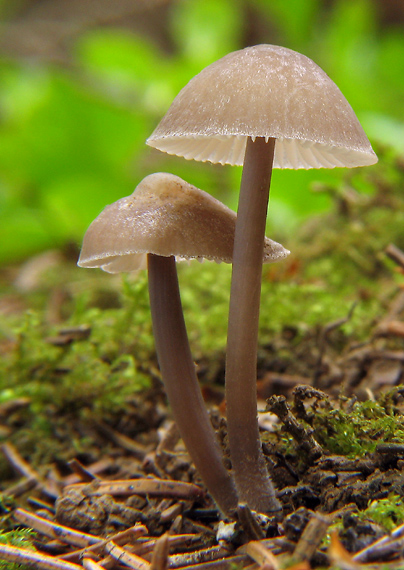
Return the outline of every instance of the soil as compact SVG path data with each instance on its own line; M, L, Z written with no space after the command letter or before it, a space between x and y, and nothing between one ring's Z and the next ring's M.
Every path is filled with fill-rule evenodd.
M63 537L60 528L74 529L95 537L113 537L127 528L147 527L142 540L128 540L124 552L142 552L158 536L180 537L170 549L169 562L171 567L195 565L229 568L234 562L243 567L261 559L247 550L257 541L286 568L338 567L342 559L350 561L347 567L360 567L352 556L386 535L386 530L372 518L359 516L372 502L391 497L404 497L404 444L393 441L377 443L382 434L367 434L375 443L374 450L356 458L333 452L328 439L320 434L335 431L335 425L329 419L341 412L347 414L371 396L388 415L401 416L404 388L400 388L404 365L403 332L398 316L404 304L404 291L398 290L383 321L377 324L371 337L359 345L346 344L340 351L339 322L330 324L321 330L309 331L301 342L294 344L293 331L286 331L269 346L261 347L258 392L260 402L266 400L266 413L260 414L264 453L283 508L282 520L259 519L242 505L236 515L236 524L220 539L218 511L203 486L182 445L166 406L160 383L156 380L150 389L138 395L124 417L110 417L104 424L95 420L81 423L67 411L63 420L63 433L56 433L62 443L50 465L35 466L23 458L12 444L4 440L2 450L14 472L3 480L3 530L10 532L25 526L38 530L33 544L43 558L36 564L45 564L47 556L81 565L82 550ZM24 422L24 412L28 402L23 399L9 402L0 411L4 429L18 429ZM360 561L383 563L392 560L401 560L402 542L392 540L382 549L372 548ZM203 384L207 405L222 401L222 362L215 362L217 377ZM187 489L149 490L127 488L124 481L180 482L188 484ZM91 445L73 461L64 461L66 442L78 436L91 439ZM122 563L122 558L100 548L92 559L109 568L136 567L135 562ZM212 419L226 452L226 421L216 407L212 409ZM277 356L277 345L288 348L289 357L280 362ZM315 532L314 548L306 545L310 522ZM78 342L83 331L70 329L68 342ZM42 530L42 521L55 521L58 531ZM118 489L103 491L103 483L118 480ZM338 527L338 538L329 539L329 527ZM42 519L24 519L26 511ZM202 381L207 363L200 363ZM134 430L140 435L134 440L129 436ZM151 554L144 553L142 559L151 561ZM274 417L279 420L274 432Z

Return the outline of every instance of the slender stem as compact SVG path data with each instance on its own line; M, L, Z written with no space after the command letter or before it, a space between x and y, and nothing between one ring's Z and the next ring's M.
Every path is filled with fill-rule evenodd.
M188 451L207 488L223 513L230 516L237 505L237 497L233 480L223 464L222 453L202 397L189 345L183 314L179 290L175 259L174 257L165 257L149 254L148 259L149 287L150 303L156 347L162 378L175 421Z
M275 143L275 139L270 139L267 143L263 137L253 140L248 138L241 183L238 214L236 223L229 316L226 373L226 397L228 432L231 458L239 499L247 503L250 508L262 512L272 512L280 510L267 469L261 446L257 417L257 400L256 391L258 328L262 271L262 262L268 201Z

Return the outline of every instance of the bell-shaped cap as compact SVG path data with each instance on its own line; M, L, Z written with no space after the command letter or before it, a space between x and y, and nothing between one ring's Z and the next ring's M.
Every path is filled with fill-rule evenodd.
M90 225L85 235L78 265L82 267L100 267L107 272L114 273L139 270L146 267L146 257L148 253L164 256L174 256L179 259L205 259L228 263L232 261L236 214L215 198L174 175L165 173L156 173L145 177L132 194L106 207ZM278 243L266 238L265 240L263 261L266 263L282 259L290 253Z
M196 160L224 164L243 165L247 137L276 138L274 167L285 168L353 167L375 164L377 158L353 110L339 89L321 68L306 56L286 48L270 45L258 45L231 53L205 68L182 89L147 142L151 146L165 152Z

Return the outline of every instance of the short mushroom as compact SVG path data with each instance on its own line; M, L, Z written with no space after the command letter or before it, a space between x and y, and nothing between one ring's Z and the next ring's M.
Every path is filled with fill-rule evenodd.
M229 516L237 506L237 496L232 477L224 466L221 451L209 418L200 390L190 349L182 311L175 259L206 259L230 263L232 259L236 215L219 201L176 176L164 173L157 173L148 176L139 184L132 195L107 206L92 223L85 234L78 265L82 267L99 267L110 273L139 270L148 266L150 303L157 353L163 381L172 412L182 438L207 488L223 513ZM279 244L265 238L264 262L268 262L285 257L289 252Z
M226 395L228 428L231 457L239 496L253 509L269 512L279 509L267 472L261 449L257 420L256 379L257 344L262 266L262 253L272 167L289 168L351 167L375 164L377 158L353 110L333 81L310 58L289 49L271 45L258 45L231 53L205 68L182 89L147 142L157 149L191 159L243 166L234 246L232 282L230 300L226 373Z

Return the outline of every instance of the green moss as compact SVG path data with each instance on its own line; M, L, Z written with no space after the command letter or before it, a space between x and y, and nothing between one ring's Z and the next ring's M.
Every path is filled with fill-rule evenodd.
M359 517L363 520L369 519L381 525L386 532L390 532L400 525L404 523L404 498L394 493L390 493L387 498L371 501L367 509L359 513Z
M4 328L10 341L10 346L3 357L0 369L0 404L24 396L31 401L21 416L17 414L10 422L17 422L19 429L13 432L11 439L23 453L28 453L34 464L44 463L52 456L57 440L63 437L70 441L72 454L84 451L89 442L84 440L79 430L74 434L67 434L64 424L69 417L74 426L78 420L84 423L105 420L122 415L136 394L150 386L151 380L148 373L153 352L153 343L150 321L137 309L137 295L125 302L123 308L105 310L89 306L84 310L82 300L78 297L77 308L68 321L57 327L46 322L46 312L27 310L17 325L12 318ZM79 324L87 326L90 335L81 337L65 344L59 331Z
M34 551L33 541L35 534L31 529L24 529L20 528L9 532L4 532L0 531L0 543L10 546ZM0 560L0 569L5 570L28 570L33 567L23 564L14 563L4 560Z
M388 149L376 149L379 156L379 163L374 167L348 170L344 182L341 186L325 187L321 189L334 197L334 205L330 212L314 218L307 223L294 243L305 266L305 275L307 279L326 280L330 289L339 290L340 294L344 292L363 289L375 293L381 280L392 278L382 250L392 241L400 248L404 248L404 239L402 230L404 219L404 198L402 192L404 180L404 171L400 158Z
M129 384L132 391L137 391L145 387L145 377L138 369L139 364L135 354L128 354L135 344L134 339L129 337L127 329L123 335L123 322L128 318L124 310L107 312L91 309L86 315L87 324L92 331L89 338L61 346L54 346L48 335L52 332L41 319L40 314L30 311L25 314L23 325L14 331L16 340L14 349L9 355L2 381L3 390L0 394L0 401L25 395L33 399L34 405L41 406L50 403L67 406L77 398L83 401L93 401L96 396L107 393L109 397L110 407L123 403L127 390L124 394L118 389L121 382L123 388ZM52 387L57 387L57 393L53 394Z
M395 415L393 411L388 410L379 403L371 401L356 402L348 413L343 409L334 409L329 405L322 410L318 410L314 417L314 436L327 452L338 455L342 455L350 457L362 457L368 453L374 452L379 443L404 443L404 417L400 415Z

